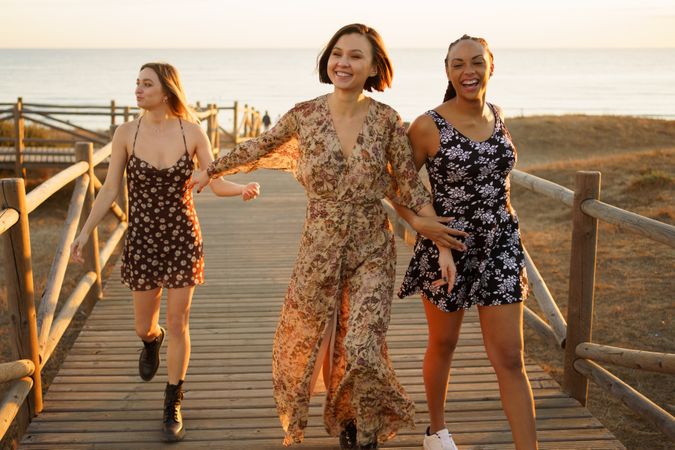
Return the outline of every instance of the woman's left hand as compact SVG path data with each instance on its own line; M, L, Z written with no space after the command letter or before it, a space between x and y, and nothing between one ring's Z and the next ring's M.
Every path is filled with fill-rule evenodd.
M260 193L260 187L259 183L255 182L251 182L244 186L242 193L242 197L244 201L248 201L256 198Z

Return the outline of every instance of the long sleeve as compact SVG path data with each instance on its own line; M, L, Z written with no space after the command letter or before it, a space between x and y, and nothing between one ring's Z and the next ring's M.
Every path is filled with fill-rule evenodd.
M393 109L388 127L389 141L387 147L388 165L387 170L390 175L391 183L385 195L393 202L405 206L417 213L424 205L432 203L430 194L424 186L415 167L412 157L412 150L402 121L399 115Z
M237 173L241 171L248 172L261 168L294 171L299 153L299 149L297 136L298 132L298 124L294 108L284 115L273 128L257 137L246 141L236 146L232 151L210 163L208 167L207 172L211 178Z

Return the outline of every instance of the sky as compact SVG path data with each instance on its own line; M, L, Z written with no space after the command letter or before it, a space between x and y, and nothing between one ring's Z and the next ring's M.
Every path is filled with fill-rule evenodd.
M493 48L675 48L675 0L484 0L480 1L462 0L220 0L0 0L0 48L320 48L338 28L348 23L361 22L377 29L389 48L442 48L464 33L486 38Z

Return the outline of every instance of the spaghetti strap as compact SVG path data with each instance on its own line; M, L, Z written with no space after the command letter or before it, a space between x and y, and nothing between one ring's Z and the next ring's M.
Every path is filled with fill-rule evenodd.
M142 119L142 116L140 116L138 120L137 128L135 133L134 140L132 146L132 155L135 155L135 146L137 138L138 133L140 128L140 124Z
M184 143L185 150L189 157L189 152L187 146L184 130L181 119L179 118L178 118L180 126L183 139Z

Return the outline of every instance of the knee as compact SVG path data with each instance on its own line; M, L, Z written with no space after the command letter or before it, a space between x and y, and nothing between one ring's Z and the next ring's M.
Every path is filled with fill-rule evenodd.
M524 373L524 356L522 350L518 349L514 349L512 350L503 350L494 355L490 359L493 367L497 373Z
M430 335L428 340L427 351L428 352L439 355L445 357L450 357L453 355L458 343L458 337L454 336L432 336Z
M188 329L189 321L189 311L184 313L176 314L171 314L167 315L167 330L170 335L177 336L181 336L186 334Z

